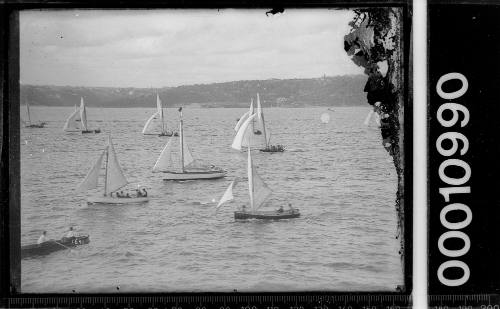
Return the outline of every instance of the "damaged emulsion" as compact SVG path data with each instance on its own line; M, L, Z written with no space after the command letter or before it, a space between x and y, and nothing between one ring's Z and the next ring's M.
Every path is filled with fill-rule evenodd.
M367 94L367 101L380 116L380 126L383 146L392 157L398 176L398 189L396 199L396 209L398 216L398 236L400 240L400 254L403 259L404 248L403 229L404 211L403 204L404 188L403 177L404 163L400 148L403 143L403 133L400 129L403 121L403 102L402 83L400 43L401 12L397 9L387 8L354 9L355 17L349 24L351 31L344 38L344 46L345 50L355 64L364 68L364 73L368 75L368 79L364 89Z

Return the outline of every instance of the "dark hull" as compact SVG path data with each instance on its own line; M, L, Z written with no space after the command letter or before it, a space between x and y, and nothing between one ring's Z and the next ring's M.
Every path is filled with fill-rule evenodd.
M99 133L102 131L99 129L95 129L97 130L86 130L80 132L83 134L94 134Z
M42 123L34 124L27 125L24 127L29 128L44 128L46 124L45 122L40 122Z
M54 252L68 249L73 248L80 245L87 244L90 242L89 236L88 235L84 236L81 236L69 238L64 238L60 240L49 240L43 243L39 244L26 245L21 247L21 258L27 258L47 255Z
M266 152L273 153L280 152L284 152L285 149L283 148L278 150L264 149L260 149L261 152Z
M161 137L165 136L169 137L174 136L179 136L177 132L167 132L165 133L161 133L157 135Z
M276 220L285 219L296 218L300 217L300 213L298 209L290 210L281 212L275 211L257 211L253 212L235 211L234 215L236 219L257 219Z

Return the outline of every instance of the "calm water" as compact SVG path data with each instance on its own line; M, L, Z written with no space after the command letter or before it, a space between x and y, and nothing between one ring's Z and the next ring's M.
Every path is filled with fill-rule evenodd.
M88 108L90 128L100 127L104 133L80 135L61 131L65 120L74 107L31 107L32 117L49 122L44 129L21 129L22 245L35 243L42 230L47 230L49 238L60 238L69 226L75 226L77 231L90 234L91 243L72 250L60 251L44 257L22 260L22 292L118 292L143 291L251 291L338 290L392 290L404 281L398 253L399 243L396 239L396 215L394 204L397 185L397 177L389 156L381 145L379 129L362 124L370 107L340 108L330 111L325 108L302 108L298 109L270 108L265 110L268 128L272 133L272 142L286 145L287 152L268 154L256 152L253 158L260 174L274 192L267 206L273 208L289 202L301 210L301 218L271 222L253 221L235 222L232 212L242 204L248 202L247 181L240 183L235 190L236 201L223 206L216 214L213 208L234 176L246 176L246 154L230 149L235 121L246 109L184 109L185 135L194 157L227 170L228 176L218 181L163 182L160 174L150 172L168 138L140 135L145 120L154 112L153 108L120 109ZM147 186L151 198L149 204L121 206L87 206L86 196L75 189L106 144L109 131L112 135L119 162L134 189L137 184ZM177 115L175 109L168 109L169 126L176 125ZM320 116L328 112L331 118L328 123L321 123Z

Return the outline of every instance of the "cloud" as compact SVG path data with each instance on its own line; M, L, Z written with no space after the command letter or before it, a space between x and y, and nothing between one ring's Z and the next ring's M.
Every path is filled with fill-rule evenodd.
M347 24L354 14L346 10L309 10L295 9L267 18L264 10L72 10L21 11L20 19L20 38L21 82L28 84L53 84L58 85L155 87L249 79L317 77L324 74L331 75L360 73L361 69L355 66L343 50L343 36L350 31Z

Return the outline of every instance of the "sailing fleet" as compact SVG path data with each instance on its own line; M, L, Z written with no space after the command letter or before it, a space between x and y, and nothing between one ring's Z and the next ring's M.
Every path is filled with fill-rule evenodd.
M234 129L236 133L230 147L235 150L247 152L247 174L249 197L248 205L234 212L235 219L286 219L300 217L300 212L289 204L286 210L282 206L277 210L261 210L273 193L257 172L257 168L252 157L252 150L257 149L264 152L284 152L283 145L270 145L270 133L265 123L264 114L258 93L256 97L257 107L255 111L252 98L249 110L240 117ZM182 108L179 108L179 127L177 132L167 130L164 108L158 93L156 99L157 107L155 112L147 120L142 131L142 135L152 135L169 137L152 169L152 173L160 173L164 181L211 180L227 177L227 172L219 167L199 162L193 155L188 145L184 132L184 122ZM99 189L98 195L88 195L87 204L107 204L111 205L147 203L149 198L138 189L136 196L124 195L120 190L127 186L129 182L124 174L115 151L111 136L109 135L107 144L76 189L81 192L86 192ZM100 129L92 129L87 118L87 109L83 98L80 99L80 107L75 109L66 120L63 128L64 132L101 133ZM230 184L217 205L216 210L233 200L233 189L241 179L235 178ZM100 177L104 178L103 185L99 185Z

